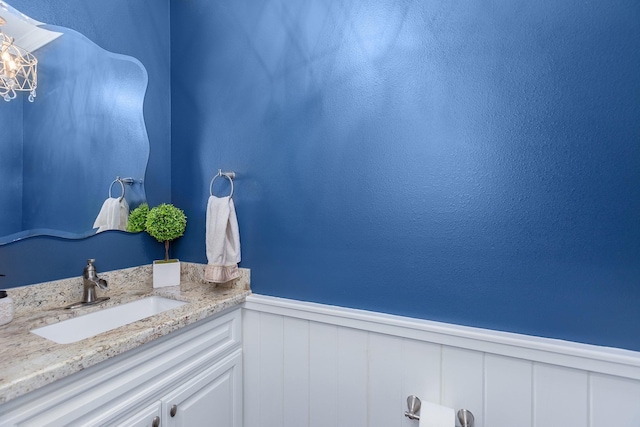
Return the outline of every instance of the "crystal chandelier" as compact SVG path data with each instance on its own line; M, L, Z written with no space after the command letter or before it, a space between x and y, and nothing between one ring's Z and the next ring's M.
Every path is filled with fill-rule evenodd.
M29 92L28 101L33 102L36 96L37 78L37 60L34 55L22 48L14 44L14 39L0 31L0 94L7 102L16 98L18 92ZM0 27L7 22L0 15Z

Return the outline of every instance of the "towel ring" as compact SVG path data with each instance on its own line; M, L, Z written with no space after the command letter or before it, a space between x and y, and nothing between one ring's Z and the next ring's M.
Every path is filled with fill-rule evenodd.
M231 198L233 195L234 191L234 187L233 178L235 178L235 173L233 172L224 172L224 173L219 169L217 174L213 177L210 183L210 196L213 196L213 190L212 192L213 184L218 177L224 177L228 179L230 183L231 188L229 197Z
M109 188L109 198L112 198L112 190L113 186L116 182L120 183L122 193L120 198L119 199L121 202L125 195L125 188L123 180L118 177L111 183L111 184Z

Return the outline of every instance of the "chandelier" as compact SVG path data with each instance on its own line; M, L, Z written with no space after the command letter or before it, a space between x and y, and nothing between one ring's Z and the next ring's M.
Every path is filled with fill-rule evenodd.
M34 55L22 48L14 44L14 39L0 31L0 94L7 102L16 98L18 92L29 92L28 101L33 102L36 96L37 78L37 60ZM7 22L0 15L0 27Z

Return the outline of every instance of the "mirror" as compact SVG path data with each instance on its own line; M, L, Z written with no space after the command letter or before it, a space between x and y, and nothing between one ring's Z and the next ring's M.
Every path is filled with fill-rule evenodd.
M135 58L106 51L78 32L67 28L41 24L42 28L63 34L33 52L38 61L38 85L34 102L29 102L25 93L19 93L15 100L7 102L0 100L0 245L32 236L45 235L67 238L81 238L96 234L94 223L109 193L115 198L120 198L124 187L124 197L130 211L145 201L144 179L149 153L149 142L143 116L143 105L148 79L144 66ZM24 20L31 20L0 1L0 15L17 14ZM117 177L132 179L121 185L115 181Z

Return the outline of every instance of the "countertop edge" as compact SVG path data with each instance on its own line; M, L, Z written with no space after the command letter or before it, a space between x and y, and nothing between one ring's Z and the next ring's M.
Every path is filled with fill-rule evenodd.
M35 338L52 348L40 350L42 354L34 356L30 363L32 370L24 372L16 376L0 374L0 404L4 404L54 382L160 338L233 307L240 306L252 291L244 289L222 289L222 295L216 295L210 303L194 295L175 295L175 291L161 288L140 296L139 298L155 295L163 296L184 301L189 303L171 311L171 315L162 313L115 329L85 340L70 344L56 344L40 337ZM5 369L12 365L5 362Z

